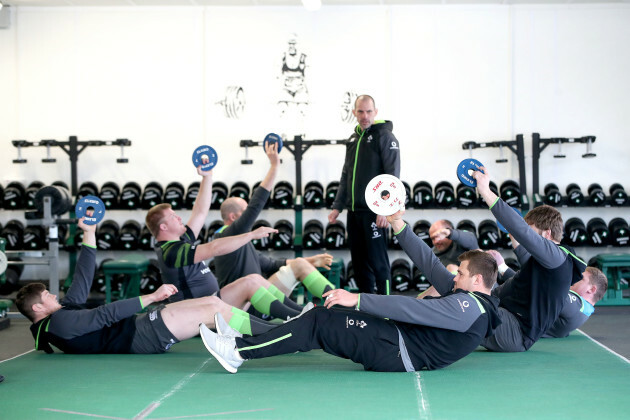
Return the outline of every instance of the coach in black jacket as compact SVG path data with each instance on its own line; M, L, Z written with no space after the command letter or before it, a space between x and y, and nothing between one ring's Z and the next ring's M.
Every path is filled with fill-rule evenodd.
M390 265L387 250L387 231L388 223L385 216L376 216L367 206L365 199L365 189L371 179L380 174L389 174L400 178L400 153L398 141L392 132L393 125L391 121L375 120L377 112L373 98L368 95L361 95L356 99L353 113L357 119L358 124L347 145L345 160L340 181L339 189L328 218L330 223L335 223L340 213L344 208L348 208L347 221L347 234L355 276L360 292L373 293L376 285L376 293L389 294Z

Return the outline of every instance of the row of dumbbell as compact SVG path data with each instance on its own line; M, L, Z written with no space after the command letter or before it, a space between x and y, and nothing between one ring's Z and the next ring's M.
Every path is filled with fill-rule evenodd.
M544 186L543 195L534 195L534 202L535 206L541 203L547 204L553 206L569 206L573 207L588 206L596 207L609 205L614 206L625 206L630 205L627 194L623 186L619 183L615 183L610 186L607 195L601 185L597 183L590 184L585 195L579 185L574 183L569 184L565 189L566 195L563 195L558 186L554 183L550 183Z
M575 217L567 220L564 227L564 236L562 242L574 246L590 246L599 247L611 245L618 247L630 246L630 230L628 222L624 219L620 217L613 218L607 224L602 218L598 217L591 218L586 224L579 218Z
M167 202L175 209L191 209L195 201L199 190L199 182L193 182L186 188L180 182L172 182L163 187L159 182L149 182L142 188L137 182L127 182L121 188L116 182L106 182L99 188L94 182L84 182L79 187L76 199L89 195L99 196L107 209L148 209L159 203ZM483 201L477 195L473 188L460 184L455 189L450 182L444 181L437 183L434 188L427 181L418 181L411 190L409 183L403 182L407 195L406 207L411 208L465 208L484 207ZM44 184L39 181L35 181L26 186L19 182L11 182L3 189L0 185L0 207L14 210L35 209L34 195ZM331 208L339 188L339 181L330 182L325 188L319 181L310 181L305 186L303 196L303 204L305 208ZM211 209L218 209L223 201L228 197L240 197L247 201L259 183L254 184L252 188L245 182L237 181L230 187L221 182L213 182ZM291 183L280 180L274 187L265 208L289 209L294 206L294 189ZM518 182L507 180L499 188L492 182L490 188L503 198L510 206L521 206L521 196ZM52 184L67 187L62 181Z

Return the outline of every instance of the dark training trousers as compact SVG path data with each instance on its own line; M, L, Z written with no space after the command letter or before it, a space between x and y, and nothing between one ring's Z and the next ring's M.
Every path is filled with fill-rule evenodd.
M328 309L321 306L308 311L300 317L260 335L236 339L237 348L244 359L256 359L298 352L305 352L315 349L321 349L330 354L362 364L366 370L389 372L406 372L400 355L398 331L394 322L380 318L358 311L346 309Z
M388 294L388 285L390 281L390 264L387 249L387 228L378 228L375 223L376 215L370 211L362 212L347 211L347 234L355 280L361 293L374 293L376 288L376 294Z

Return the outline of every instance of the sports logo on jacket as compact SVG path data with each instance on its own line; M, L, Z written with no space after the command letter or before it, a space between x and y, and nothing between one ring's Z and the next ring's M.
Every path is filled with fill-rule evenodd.
M457 300L461 308L462 312L465 312L466 308L468 308L470 305L471 304L467 301L462 301L458 298Z
M373 138L372 134L371 136L370 134L367 138L367 143L371 143L371 142Z
M372 239L380 238L381 236L381 234L378 229L379 229L375 222L372 222L371 226L372 230L373 228Z
M346 328L353 327L353 326L361 328L365 328L367 325L367 323L365 321L361 320L356 320L349 318L351 317L346 317Z
M396 141L392 141L390 146L390 150L397 150L399 149L398 145Z

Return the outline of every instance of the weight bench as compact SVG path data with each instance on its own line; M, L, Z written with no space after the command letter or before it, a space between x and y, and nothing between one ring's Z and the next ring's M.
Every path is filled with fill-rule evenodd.
M628 284L622 281L622 271L630 269L630 254L600 254L596 256L597 265L608 279L608 288L604 297L596 304L602 306L625 305L630 305L630 296L623 297L623 290L628 288Z
M116 292L118 299L125 299L139 296L140 290L140 284L142 275L147 269L150 263L149 259L139 254L129 254L121 258L114 260L103 262L103 272L105 276L106 288L106 303L110 303L114 294L111 287L113 274L125 274L129 276L124 282L120 293Z

